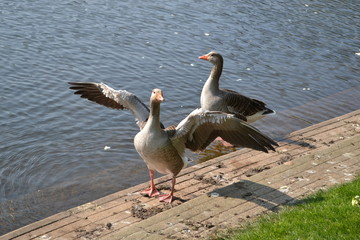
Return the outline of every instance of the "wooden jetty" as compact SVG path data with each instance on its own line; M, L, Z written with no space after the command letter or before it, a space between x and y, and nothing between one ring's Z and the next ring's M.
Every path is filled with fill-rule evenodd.
M320 189L325 189L333 185L350 181L359 173L360 165L360 110L352 112L291 133L287 138L280 141L280 145L275 152L268 154L247 149L243 149L185 169L178 175L175 195L176 199L172 205L161 203L157 200L141 196L139 192L147 187L149 183L144 183L54 215L1 236L0 239L37 239L41 240L60 239L197 239L206 239L214 233L230 227L234 227L243 222L270 211L275 211L283 205L290 204ZM167 191L169 175L156 179L157 186L161 186L163 192Z

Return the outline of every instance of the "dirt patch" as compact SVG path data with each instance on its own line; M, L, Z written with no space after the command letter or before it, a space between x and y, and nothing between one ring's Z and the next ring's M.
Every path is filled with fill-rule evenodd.
M226 166L222 163L218 163L220 164L214 165L218 168L225 168Z
M328 142L323 142L324 145L329 146L335 143L335 142L336 141L332 140Z
M134 217L142 219L146 219L159 213L165 211L174 207L181 204L183 202L180 200L174 200L171 204L165 203L163 205L146 208L144 204L133 204L130 211L131 211L131 215Z
M161 191L162 190L169 190L170 191L171 190L171 186L166 184L162 184L157 186L157 190Z
M293 160L293 156L289 155L291 154L286 154L286 156L282 156L278 162L277 160L277 164L280 165L281 165L292 160Z
M145 208L145 205L137 204L136 204L131 207L131 212L132 216L138 218L142 219L146 219L159 213L163 211L164 209L160 207L155 207L157 206L150 208Z
M271 168L270 166L260 166L262 167L253 168L248 170L244 173L246 177L250 177L263 171L267 170Z
M198 231L201 229L210 229L214 227L215 227L215 225L208 221L202 222L197 222L189 220L183 220L185 221L180 221L180 223L184 223L187 227L184 227L183 230L187 230Z
M222 185L221 181L222 183L225 180L223 176L224 174L222 173L217 174L219 175L213 175L215 176L205 178L205 176L203 175L194 175L193 179L200 181L204 184L217 185Z
M311 149L315 149L317 147L313 144L312 143L315 143L318 141L316 139L309 137L304 137L306 138L301 138L299 142L298 141L298 145L303 146L301 147L306 147ZM313 142L311 143L308 142Z
M102 233L107 227L103 226L98 226L93 229L89 230L83 229L77 229L75 230L77 239L92 240L98 239L99 237Z
M195 173L193 179L200 181L202 181L204 179L204 175L197 175Z

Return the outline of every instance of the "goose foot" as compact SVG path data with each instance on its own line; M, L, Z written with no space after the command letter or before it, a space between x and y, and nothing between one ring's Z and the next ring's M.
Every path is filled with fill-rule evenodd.
M159 195L159 200L162 202L171 203L173 200L173 195L171 194L166 194L162 195Z
M146 195L150 197L158 196L160 195L159 191L156 188L154 182L154 170L149 169L150 181L150 186L149 188L145 190L140 192L141 195Z
M151 188L149 188L145 190L140 192L141 195L145 195L146 197L146 195L150 197L158 196L160 195L159 191L155 188L149 187Z
M172 180L171 192L169 194L165 194L159 195L159 198L160 202L172 203L171 202L173 201L173 197L174 189L176 181L176 175L173 175Z

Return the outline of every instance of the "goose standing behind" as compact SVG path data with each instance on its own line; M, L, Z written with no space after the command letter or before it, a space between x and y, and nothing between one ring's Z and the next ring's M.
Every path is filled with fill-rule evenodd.
M202 109L196 109L192 112L183 120L178 125L163 129L160 120L160 103L164 101L163 92L159 89L153 89L150 99L150 110L133 94L123 90L115 90L102 83L68 83L72 85L69 89L76 90L74 94L80 94L82 97L106 106L117 109L127 109L131 111L135 117L140 128L140 132L134 137L134 144L137 151L146 163L149 170L150 178L150 187L141 193L151 197L159 196L160 201L168 202L172 202L176 177L188 161L184 154L186 148L195 151L203 150L218 136L237 146L247 147L266 152L274 149L273 145L278 146L276 142L264 135L258 130L233 115L220 112L210 111L206 111ZM170 194L160 194L156 188L154 182L154 171L164 174L172 174L172 184Z
M210 75L203 87L201 94L201 107L206 110L215 111L223 111L221 112L236 114L237 116L250 123L260 119L270 114L274 114L276 112L266 107L264 102L244 96L237 92L227 89L219 88L219 82L223 67L223 57L218 52L212 51L207 54L199 57L201 59L206 60L212 63L213 65Z

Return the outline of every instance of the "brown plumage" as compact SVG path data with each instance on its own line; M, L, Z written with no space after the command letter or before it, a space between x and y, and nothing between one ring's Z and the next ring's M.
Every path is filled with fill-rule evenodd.
M269 150L274 150L274 146L278 146L276 142L266 136L256 129L234 115L216 111L208 111L201 109L196 109L177 125L164 129L160 126L160 105L164 100L161 89L153 89L150 99L150 111L146 122L143 115L138 120L146 123L134 139L134 144L137 151L144 160L148 167L150 175L150 188L141 193L151 196L159 196L160 201L172 202L176 177L182 169L187 164L188 160L185 156L185 148L189 148L193 151L200 151L205 149L215 138L219 136L234 145L246 147L266 152ZM172 175L172 187L170 194L161 195L156 189L154 182L154 171ZM120 105L138 115L145 109L133 109L138 107L143 108L144 103L138 104L130 104L123 100ZM122 98L114 97L115 94L110 94L117 103ZM83 89L82 95L87 96L88 93ZM124 90L110 91L117 93ZM141 101L136 97L137 101Z

